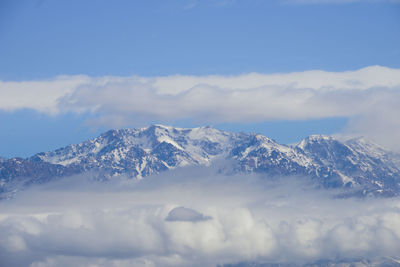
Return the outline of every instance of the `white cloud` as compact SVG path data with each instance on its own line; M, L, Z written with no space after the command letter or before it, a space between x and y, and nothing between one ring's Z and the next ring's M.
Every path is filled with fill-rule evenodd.
M61 76L53 79L37 81L8 82L0 81L0 110L12 111L20 109L30 109L49 114L55 114L59 112L59 108L57 106L58 99L63 96L76 90L80 85L89 83L91 79L86 76Z
M72 184L65 189L65 182L26 192L13 201L0 203L0 265L15 266L216 266L216 264L255 261L282 263L289 262L313 262L320 259L373 258L396 256L400 248L400 199L333 199L329 191L315 191L295 180L287 182L272 182L253 176L223 177L198 168L173 171L143 180L138 183L129 182L91 186L82 186L79 179L71 180ZM176 220L164 220L179 206L191 207L184 212L191 210L191 214L205 214L212 216L204 220Z
M347 117L354 121L349 132L367 135L386 145L392 146L397 144L385 141L393 139L400 134L400 122L395 119L400 113L398 102L400 98L400 69L394 69L378 66L373 66L354 71L339 72L311 71L275 74L262 74L254 73L232 76L187 76L177 75L161 77L101 77L93 78L82 76L61 77L45 81L7 82L0 83L0 109L5 110L31 109L50 114L56 114L62 112L90 112L97 118L92 123L116 127L124 125L147 124L149 120L170 123L180 120L189 119L202 123L265 121L266 120L302 120L335 117ZM378 126L385 131L378 132Z

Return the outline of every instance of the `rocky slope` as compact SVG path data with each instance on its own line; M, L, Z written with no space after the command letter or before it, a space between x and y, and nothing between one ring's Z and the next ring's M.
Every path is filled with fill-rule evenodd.
M104 133L98 137L87 141L48 152L39 153L27 159L0 159L0 187L2 192L6 194L33 183L42 183L55 179L81 173L90 172L103 179L108 179L120 174L139 179L171 169L185 166L198 165L208 166L220 159L227 159L233 164L227 172L261 173L267 177L276 176L305 176L311 178L323 187L344 187L356 189L360 194L396 195L400 193L400 176L399 157L368 140L361 138L341 142L329 136L317 135L310 136L295 146L280 145L273 140L261 135L225 132L211 127L203 127L190 129L169 127L160 125L153 125L148 128L112 130Z

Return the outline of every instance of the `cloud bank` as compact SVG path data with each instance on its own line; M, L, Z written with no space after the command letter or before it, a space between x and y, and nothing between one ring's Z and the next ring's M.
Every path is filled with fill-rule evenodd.
M347 133L364 134L384 145L399 145L395 141L400 134L400 122L396 119L400 114L400 69L394 69L378 66L373 66L354 71L340 72L312 71L276 74L264 74L254 73L232 76L186 76L178 75L159 77L98 77L76 76L59 77L46 81L0 82L0 110L11 111L21 109L31 109L51 115L68 112L93 114L95 118L91 123L113 127L128 125L142 125L152 121L171 123L182 120L193 120L199 123L242 122L254 122L270 120L302 120L338 117L346 117L351 119L351 127L347 128Z
M294 263L299 264L325 259L329 260L392 257L396 257L400 248L400 199L333 199L330 191L316 191L296 180L273 182L254 176L238 176L228 177L217 175L202 169L190 168L166 173L136 182L115 179L112 184L83 185L72 178L70 185L56 183L26 192L13 201L0 203L0 266L214 266L218 264L244 262Z

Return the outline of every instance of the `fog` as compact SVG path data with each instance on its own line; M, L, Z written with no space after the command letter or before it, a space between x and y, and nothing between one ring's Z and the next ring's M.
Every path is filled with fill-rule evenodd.
M250 175L224 176L211 169L194 167L167 172L138 181L126 179L122 176L103 183L91 181L90 177L73 177L20 192L14 200L0 202L0 266L215 266L219 264L243 262L259 262L303 264L315 262L321 259L335 260L340 259L374 259L384 257L396 257L400 248L400 199L357 198L337 199L338 191L318 189L301 177L284 178L271 180L264 176Z

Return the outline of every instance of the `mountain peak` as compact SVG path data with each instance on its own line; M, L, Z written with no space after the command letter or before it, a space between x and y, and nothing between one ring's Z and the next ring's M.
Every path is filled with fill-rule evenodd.
M331 136L325 135L319 135L315 134L307 137L301 141L300 142L297 146L298 147L304 150L306 149L306 147L311 145L325 143L329 143L337 140Z
M225 159L232 163L231 172L255 172L264 174L266 177L291 175L312 177L328 188L348 184L362 185L367 190L379 192L400 192L400 169L397 162L392 160L387 151L365 138L357 138L342 142L330 136L324 135L312 135L304 139L296 147L280 145L273 140L260 134L233 133L219 130L210 126L191 128L177 128L159 124L155 124L146 128L110 130L97 137L78 144L68 146L52 151L37 154L25 160L15 159L0 159L0 179L8 180L12 176L40 182L42 178L51 179L51 174L55 177L87 172L100 173L101 178L111 178L116 175L123 174L129 177L140 178L178 167L199 165L208 166L218 158ZM46 172L45 168L50 169L45 176L42 172ZM17 170L14 166L21 166Z
M153 124L148 127L143 129L156 128L168 130L172 130L176 129L177 130L181 130L185 128L180 128L166 125L160 124Z
M374 141L368 138L364 137L356 137L345 141L345 144L351 147L356 151L360 153L365 153L375 157L382 157L390 153L387 149L374 142Z
M327 135L319 134L315 134L308 136L306 139L310 141L316 141L323 140L328 141L335 140L335 138L331 136Z

